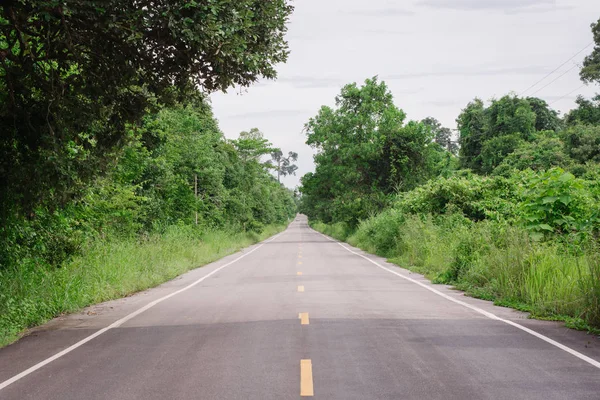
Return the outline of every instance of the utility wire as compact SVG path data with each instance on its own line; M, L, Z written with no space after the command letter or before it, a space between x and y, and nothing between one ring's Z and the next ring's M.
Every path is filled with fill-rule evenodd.
M586 86L586 84L582 84L581 86L574 90L560 97L549 104L550 105L551 105L561 100L579 90L585 86Z
M579 66L576 64L564 72L556 78L545 85L531 94L529 95L532 96L536 94L552 84L561 78L569 72Z
M543 81L555 72L557 71L582 52L592 45L595 42L591 42L579 51L566 61L560 65L541 79L520 93L519 96L521 96L528 91Z

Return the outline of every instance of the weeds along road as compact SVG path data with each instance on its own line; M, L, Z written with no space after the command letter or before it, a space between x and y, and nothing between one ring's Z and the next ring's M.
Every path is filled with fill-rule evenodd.
M325 399L600 399L600 342L592 336L562 328L555 323L526 320L521 313L469 298L442 286L432 285L420 276L390 265L381 259L333 241L310 229L301 215L282 234L144 293L92 307L85 311L52 321L18 342L0 350L0 399L296 399L304 396Z

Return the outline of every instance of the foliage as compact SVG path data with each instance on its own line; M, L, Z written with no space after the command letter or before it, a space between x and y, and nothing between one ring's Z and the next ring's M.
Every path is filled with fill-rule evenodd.
M576 178L571 174L559 168L555 168L538 174L530 174L524 185L523 201L520 206L521 215L525 222L526 228L534 232L533 238L539 238L545 233L556 233L560 234L575 233L582 233L590 229L598 228L599 216L597 206L599 198L594 199L585 186L585 181Z
M432 142L433 133L421 123L411 122L404 124L405 113L394 105L393 98L386 85L375 77L367 80L361 88L354 83L345 86L337 97L335 108L323 106L316 117L310 119L306 125L307 143L318 151L314 158L316 166L315 172L302 177L302 191L305 198L305 213L327 222L338 221L355 226L361 218L365 218L371 213L379 211L387 204L391 195L398 190L406 190L414 187L431 175L434 164L432 156L442 150Z
M475 222L456 214L433 217L429 215L407 215L393 207L376 216L362 221L356 231L344 234L348 242L365 250L388 258L393 262L416 272L424 274L435 282L452 284L474 296L495 301L498 305L512 306L532 313L535 317L567 320L572 326L582 330L600 326L600 282L597 278L600 274L600 253L597 246L586 247L585 254L573 253L565 243L531 241L529 232L523 228L487 220ZM330 226L320 223L312 223L314 228L328 234L333 230Z
M459 153L460 167L477 171L481 170L481 159L480 155L484 138L484 133L486 122L486 118L484 114L484 105L482 100L476 98L466 106L456 120L459 131L459 140L460 148Z
M594 122L595 104L579 98L579 108L568 115L564 124L544 100L509 95L493 101L487 107L479 98L469 103L458 118L460 146L458 164L444 145L450 136L434 118L427 118L421 124L410 123L401 127L415 129L424 126L430 142L419 149L419 157L405 159L420 178L392 193L370 181L369 190L361 189L361 179L344 181L343 174L359 171L358 178L377 172L379 177L390 177L374 163L357 164L353 159L341 158L346 155L356 156L357 139L336 140L330 149L319 148L316 172L303 176L303 194L301 210L309 215L314 228L424 274L438 282L453 284L473 295L531 312L536 317L565 320L569 326L585 329L600 326L599 250L597 245L600 229L600 170L598 125ZM340 122L332 109L320 114L319 127L328 126L327 134L345 134L353 129L353 124ZM371 125L366 148L377 143L378 127ZM346 165L354 166L348 172Z
M463 176L458 175L449 178L439 177L424 184L411 191L399 195L393 207L405 214L438 215L453 213L460 213L471 220L476 221L485 219L502 220L513 220L516 216L516 204L519 200L518 183L519 176L509 179L502 177L490 178L469 174Z
M549 169L553 167L561 167L564 169L570 169L574 164L574 160L565 151L565 144L556 132L548 131L541 131L536 133L535 140L528 142L521 141L514 151L505 156L498 166L492 172L493 175L500 175L509 176L516 170L521 170L531 169L535 171L540 171Z
M514 96L505 96L500 99L492 101L487 108L481 100L477 99L467 105L457 119L459 132L460 154L460 167L472 169L476 173L490 174L502 163L504 159L526 143L534 142L540 138L540 134L545 131L552 131L560 128L561 124L555 111L550 109L546 102L537 98L529 98L525 99Z
M579 124L569 127L563 134L563 141L564 139L566 153L574 160L579 163L584 164L589 162L600 163L600 120L598 125L589 125Z
M527 97L526 99L530 106L536 117L535 122L535 130L539 132L546 131L559 131L562 127L562 121L559 119L557 111L550 108L546 101L539 98L531 97Z
M568 112L565 116L565 121L567 125L588 124L596 125L600 124L600 95L597 95L591 99L587 99L579 95L576 100L577 107Z
M263 226L287 221L296 211L292 193L283 187L269 174L268 165L261 162L260 155L270 153L271 147L267 140L241 139L230 143L224 139L208 105L202 102L163 109L155 114L148 114L141 125L130 132L132 140L123 150L116 164L111 166L106 176L98 179L84 191L80 198L52 211L40 207L28 219L15 213L0 227L0 269L16 268L24 258L32 258L37 264L58 266L66 259L79 253L86 243L97 238L128 238L166 231L170 226L196 224L207 229L221 228L260 231ZM236 148L243 141L244 147Z
M257 129L241 133L239 140L226 141L219 129L205 94L251 84L261 77L276 78L275 65L287 59L286 26L292 8L286 0L195 1L167 0L156 2L22 0L4 2L0 8L0 276L0 336L13 333L52 316L109 297L123 295L163 281L205 259L223 254L221 243L205 249L201 241L211 242L211 233L228 248L235 247L288 222L296 210L293 194L270 175L270 164L262 162L261 157L275 150ZM172 232L186 232L178 239L191 250L170 241ZM105 252L115 252L115 258L106 257Z
M596 22L591 25L592 30L593 38L595 45L592 53L585 58L583 63L583 67L580 72L580 76L583 81L587 83L600 82L600 19Z
M40 266L30 259L24 259L18 268L0 271L0 347L16 339L25 328L39 324L61 313L72 312L89 305L125 296L157 285L189 270L209 263L283 230L285 225L267 225L262 233L233 230L208 230L189 225L174 225L161 234L151 234L147 237L116 240L112 238L103 239L87 244L84 252L58 268Z
M255 0L196 2L168 0L144 6L138 2L108 1L88 1L23 0L5 2L0 10L0 215L3 219L13 212L29 214L39 206L53 208L63 206L81 194L95 177L108 169L122 147L131 140L127 126L136 125L147 112L163 105L173 105L173 101L198 97L197 86L206 91L224 90L235 85L248 86L260 77L275 78L274 65L286 60L288 54L285 36L287 19L293 8L284 0L263 1Z
M530 312L537 318L564 320L569 328L597 330L600 326L600 123L600 95L591 99L577 98L577 107L561 118L544 100L532 97L522 98L512 94L486 103L477 98L467 104L456 120L459 132L458 161L451 133L434 118L428 117L420 123L403 124L405 116L392 106L390 93L375 80L368 80L362 89L348 84L336 100L337 110L323 106L319 115L307 124L308 142L318 148L316 172L303 176L301 211L307 214L314 228L424 274L436 282L453 284L472 295ZM591 26L596 46L584 62L580 77L585 82L600 82L600 20ZM394 136L378 123L385 121L387 107L397 111L398 119L391 132L411 133ZM381 137L399 138L402 150L398 151ZM402 161L389 169L382 168L388 158L397 162L397 153ZM407 171L411 174L412 181L399 179ZM386 96L370 96L374 88ZM419 146L408 146L412 137ZM359 101L347 101L355 93Z
M291 162L298 160L298 154L294 152L289 152L287 157L283 157L283 152L279 149L277 149L271 153L272 161L275 163L274 168L277 173L278 183L280 180L280 176L295 175L295 171L299 168Z
M157 113L147 115L141 125L130 132L132 139L106 174L87 187L80 198L50 212L43 208L36 209L33 217L25 218L15 213L0 228L0 343L13 339L22 329L62 313L97 302L125 295L157 284L189 269L213 260L274 232L275 227L284 226L295 213L295 205L292 192L281 185L269 174L269 165L261 161L260 154L269 154L271 147L266 139L249 139L245 133L236 141L227 142L220 131L207 103L192 103L163 109Z
M433 141L452 154L455 155L458 153L459 147L457 142L453 140L452 131L448 128L442 126L440 122L436 119L432 117L428 117L420 122L432 131L433 137Z

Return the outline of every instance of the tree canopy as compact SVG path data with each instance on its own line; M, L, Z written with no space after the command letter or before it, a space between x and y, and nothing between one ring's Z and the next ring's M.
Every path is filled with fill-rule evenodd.
M583 81L587 83L600 83L600 19L596 23L591 24L593 39L595 45L593 51L585 58L583 63L583 67L580 72L580 76Z
M524 143L535 141L540 137L539 132L554 130L560 128L560 121L556 112L550 108L545 101L537 98L520 98L513 95L509 95L501 98L492 100L490 105L486 107L481 99L476 99L465 107L457 119L459 133L460 155L460 166L481 173L491 173L507 156Z
M335 100L335 109L324 105L315 117L311 118L305 126L308 144L317 150L315 157L316 171L302 177L304 201L312 203L312 209L324 220L338 219L353 224L370 213L378 210L386 204L389 195L400 189L412 188L428 175L431 167L429 153L436 151L432 144L433 132L421 123L411 121L404 125L405 113L394 105L393 98L385 83L375 78L365 80L364 85L350 84L345 86Z
M274 168L277 175L278 181L280 181L280 176L295 175L295 172L299 167L291 162L297 161L298 157L297 153L292 151L288 152L288 156L284 158L283 152L279 149L274 150L276 151L271 152L271 157L274 164Z
M275 64L286 61L288 53L285 37L287 19L293 8L284 0L263 1L255 0L197 2L177 0L123 2L115 0L104 1L8 0L0 8L0 187L3 212L7 204L30 212L39 203L65 204L92 177L105 170L116 155L116 151L131 139L127 125L137 124L146 112L161 105L197 95L199 89L205 92L224 90L234 85L248 86L260 77L276 78Z

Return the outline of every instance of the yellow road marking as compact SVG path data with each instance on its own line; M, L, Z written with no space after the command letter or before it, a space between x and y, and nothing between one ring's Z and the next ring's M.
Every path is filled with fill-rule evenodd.
M300 285L300 287L299 285L297 289L298 291L299 292L304 292L304 286Z
M302 261L298 261L298 265L302 265Z
M303 273L300 271L298 271L297 274L298 276L302 276Z
M302 258L302 255L300 254L299 253L298 258Z
M301 325L309 325L309 314L307 313L299 313L299 318L301 321Z
M300 379L301 381L300 396L314 396L313 381L312 368L312 364L310 359L302 359L300 363L300 371L301 375Z

